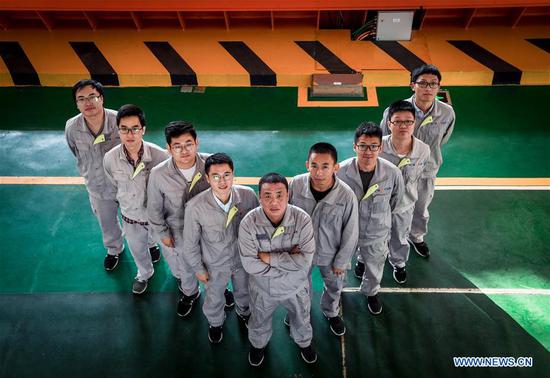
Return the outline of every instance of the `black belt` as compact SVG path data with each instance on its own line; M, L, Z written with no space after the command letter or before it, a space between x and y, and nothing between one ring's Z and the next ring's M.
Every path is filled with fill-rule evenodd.
M129 218L128 218L122 214L121 214L123 221L124 221L129 224L138 224L144 226L148 226L148 222L142 222L133 220Z

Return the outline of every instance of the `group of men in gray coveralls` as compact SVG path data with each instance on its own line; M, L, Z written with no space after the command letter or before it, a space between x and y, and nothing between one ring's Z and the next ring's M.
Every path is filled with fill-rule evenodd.
M451 136L455 119L453 109L436 98L441 79L441 73L431 64L413 70L411 77L412 98L392 103L385 111L380 127L373 122L364 122L356 129L353 146L356 156L339 163L335 146L321 141L310 147L306 163L307 173L296 176L289 182L279 173L268 173L259 180L259 199L251 188L234 184L234 162L226 153L205 154L198 152L199 140L194 126L186 121L172 121L165 127L166 149L145 141L146 121L143 111L135 105L124 105L117 112L103 107L103 87L95 80L82 80L73 86L73 97L80 113L66 122L65 135L70 149L76 157L79 171L84 178L93 212L99 221L107 254L104 260L104 269L111 272L119 263L125 237L138 271L131 288L134 294L144 294L162 252L182 294L177 306L178 316L187 317L200 295L199 280L204 286L203 312L209 323L208 338L214 344L222 342L226 308L234 307L240 323L247 327L250 344L249 363L257 367L263 362L265 349L271 337L273 312L281 305L288 311L285 321L304 361L311 364L317 360L310 318L312 291L312 268L317 265L324 282L320 305L333 333L339 337L347 331L340 311L341 294L353 255L357 252L356 276L362 280L360 290L367 298L367 308L373 314L381 314L382 308L378 295L386 257L393 268L393 277L400 284L405 282L410 245L421 256L427 258L430 253L425 240L429 215L428 208L433 197L435 177L442 162L441 147ZM227 288L231 281L233 292ZM120 210L122 229L118 216Z

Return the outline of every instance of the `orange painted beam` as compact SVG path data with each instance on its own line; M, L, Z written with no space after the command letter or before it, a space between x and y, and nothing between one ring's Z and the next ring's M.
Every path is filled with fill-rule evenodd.
M114 0L107 2L76 2L72 0L1 0L0 5L0 10L17 10L54 11L187 11L257 11L262 10L266 11L291 10L353 10L376 9L380 10L389 9L413 9L422 7L426 9L473 8L486 8L550 6L550 2L546 0L452 0L445 1L437 0L301 0L265 0L261 1L253 0L159 0L155 1L145 0Z

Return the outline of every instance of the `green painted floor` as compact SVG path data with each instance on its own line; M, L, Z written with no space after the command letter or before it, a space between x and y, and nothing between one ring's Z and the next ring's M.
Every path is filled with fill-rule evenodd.
M246 338L230 311L223 344L212 348L206 337L206 323L198 307L189 320L175 316L176 287L164 262L157 266L149 295L136 299L129 293L135 267L128 252L115 272L107 273L101 268L103 253L98 229L83 186L0 186L0 191L0 227L4 245L0 267L0 377L25 377L47 372L47 376L182 376L258 376L258 372L248 367ZM379 318L370 315L360 294L346 292L342 306L349 329L345 337L345 371L348 377L373 376L519 376L540 377L550 370L550 298L544 295L383 294L384 312ZM303 172L308 146L323 139L336 145L342 159L352 155L353 128L362 120L379 121L383 108L297 109L295 88L208 88L205 94L181 94L175 88L107 89L105 102L115 108L128 101L144 105L149 121L148 140L163 145L162 126L170 120L181 118L196 122L203 152L226 151L235 158L237 176L259 176L271 169L289 176ZM406 287L511 288L550 289L550 191L438 191L434 200L428 240L434 253L428 262L411 254ZM548 98L548 87L450 87L458 122L450 143L444 148L445 162L440 175L447 177L550 177L550 163L546 156L550 139L550 128L537 104ZM66 147L62 131L66 119L75 113L68 88L0 88L0 101L6 117L0 126L0 176L77 176L73 158ZM274 336L261 375L268 377L343 376L341 347L315 306L313 315L314 335L321 360L314 367L304 365L282 324L283 312L277 312ZM451 356L534 356L534 367L522 369L453 369ZM409 94L407 88L386 88L377 92L381 105ZM382 287L397 287L387 266ZM316 306L322 285L316 271L314 281ZM359 282L349 274L348 286L358 286Z

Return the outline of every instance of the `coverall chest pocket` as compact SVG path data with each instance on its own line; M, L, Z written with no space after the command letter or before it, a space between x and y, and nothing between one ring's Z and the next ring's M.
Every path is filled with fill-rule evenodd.
M203 228L204 239L210 243L218 243L224 240L224 233L220 231L219 230L219 226L217 225L206 225Z
M372 201L372 205L371 218L376 220L381 223L390 211L390 207L389 200L390 197L388 192L388 194L379 194L374 197Z
M168 190L170 191L166 191L165 196L170 205L176 208L179 208L183 206L183 195L182 191L176 190Z
M403 178L405 183L407 184L412 183L416 183L418 180L420 176L421 170L417 163L412 163L403 168L402 173Z

